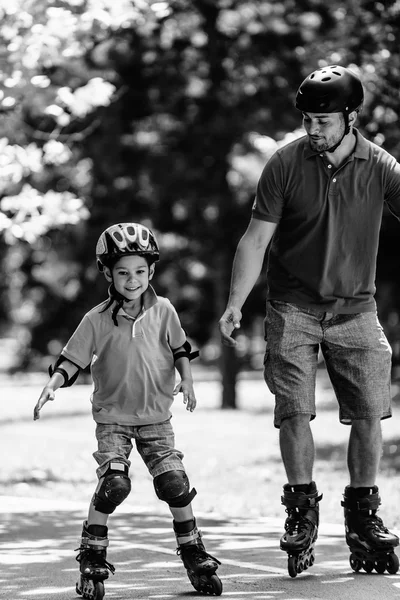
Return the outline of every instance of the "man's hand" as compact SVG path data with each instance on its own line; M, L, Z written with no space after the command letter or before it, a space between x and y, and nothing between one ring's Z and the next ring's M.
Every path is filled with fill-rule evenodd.
M223 344L233 347L237 345L237 342L231 336L232 332L236 329L240 328L240 322L242 317L242 313L238 308L234 307L228 307L225 311L221 318L219 322L219 328L221 336L221 340Z
M192 381L187 379L182 379L176 386L174 390L173 394L176 395L180 392L184 393L183 394L183 403L187 405L186 409L193 413L197 403L195 395Z
M40 418L40 411L46 402L51 401L53 401L55 397L55 393L53 389L49 387L45 387L42 392L38 401L34 409L34 414L33 419L36 420Z

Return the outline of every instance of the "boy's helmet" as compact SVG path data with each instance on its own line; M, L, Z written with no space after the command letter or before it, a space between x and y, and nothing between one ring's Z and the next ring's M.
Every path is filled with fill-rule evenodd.
M360 108L364 99L363 87L359 77L350 70L344 67L336 65L332 65L315 70L305 79L300 86L297 92L295 105L297 109L303 112L322 113L328 113L341 112L347 115L351 112Z
M96 247L96 255L98 270L103 271L104 266L109 266L112 261L121 257L131 255L137 255L149 257L153 263L159 260L159 248L155 237L151 230L141 224L135 223L120 223L108 227L99 237Z

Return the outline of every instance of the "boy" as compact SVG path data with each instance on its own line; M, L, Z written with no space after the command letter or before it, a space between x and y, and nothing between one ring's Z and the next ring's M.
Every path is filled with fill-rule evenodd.
M196 403L189 360L197 356L198 352L192 353L176 312L168 299L157 296L150 284L159 256L159 249L154 234L145 226L134 223L124 223L111 226L102 233L96 247L97 266L110 284L109 299L94 308L85 315L50 371L50 379L44 388L34 410L34 420L38 419L43 405L53 399L56 389L72 385L81 369L90 364L94 387L92 401L98 447L94 455L98 465L97 473L99 481L89 507L88 519L83 524L82 539L77 559L80 563L80 577L76 588L78 593L91 600L101 600L104 594L104 581L115 569L106 559L108 517L130 492L131 484L128 474L133 438L140 454L154 479L156 496L168 504L173 517L173 525L178 545L178 550L193 586L198 591L218 595L222 593L222 584L215 573L220 563L206 552L191 507L196 491L191 489L182 462L183 454L174 447L174 434L170 421L173 396L182 391L183 401L191 412L195 409ZM175 366L182 379L175 387Z

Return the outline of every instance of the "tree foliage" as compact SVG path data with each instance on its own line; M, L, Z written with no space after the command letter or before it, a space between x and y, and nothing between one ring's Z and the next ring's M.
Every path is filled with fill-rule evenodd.
M29 350L24 359L32 361L32 350L42 355L57 353L84 311L99 302L106 294L105 283L95 274L94 247L100 232L113 222L139 220L155 228L163 252L155 283L158 292L168 294L179 310L185 328L204 349L203 356L209 361L218 355L219 345L215 341L216 324L226 301L233 253L248 221L256 182L266 161L277 146L299 134L299 116L293 108L294 93L304 77L316 67L338 62L358 70L366 86L366 101L359 125L368 137L398 157L400 153L397 115L400 3L351 0L345 4L320 0L283 1L247 0L119 0L43 0L0 0L1 75L0 80L0 169L0 227L5 277L2 283L2 321L11 322ZM246 305L243 331L248 334L263 310L262 279ZM381 269L382 277L391 278L394 225L384 220L384 230L387 235ZM226 385L234 385L235 368L229 381L230 354L224 357ZM387 302L387 314L394 312L393 302Z

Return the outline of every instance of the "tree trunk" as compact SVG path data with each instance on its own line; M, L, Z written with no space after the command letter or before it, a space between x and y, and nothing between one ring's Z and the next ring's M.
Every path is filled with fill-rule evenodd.
M224 345L222 345L221 358L220 357L221 364L222 398L221 409L237 409L236 396L236 386L238 371L238 362L235 349Z
M221 353L219 363L221 378L222 389L221 406L222 409L237 409L236 398L236 385L239 366L236 350L237 349L221 344ZM218 255L215 262L216 266L215 288L216 306L219 320L225 309L229 291L230 277L232 266L232 253L226 249Z

